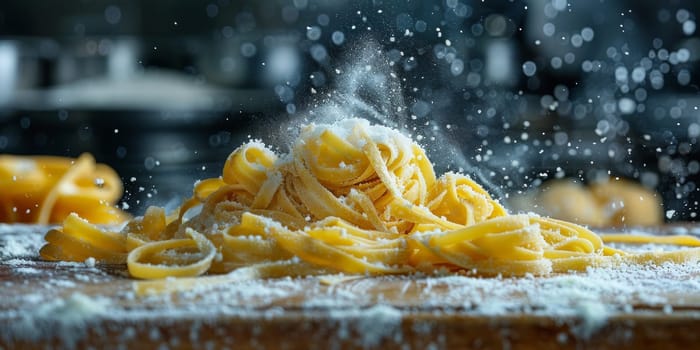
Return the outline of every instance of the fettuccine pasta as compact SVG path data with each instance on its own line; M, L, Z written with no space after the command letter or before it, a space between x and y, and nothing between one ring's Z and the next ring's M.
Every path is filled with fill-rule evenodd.
M280 156L259 142L252 141L236 149L227 159L220 177L203 180L194 185L194 194L174 213L168 216L162 208L150 207L144 215L131 221L119 232L101 230L74 215L66 220L62 228L50 231L46 237L48 243L40 253L47 260L80 260L90 256L102 262L125 263L132 277L147 279L197 276L208 272L221 273L245 269L247 274L259 277L334 273L376 275L441 270L464 271L481 275L542 275L613 264L698 260L700 249L688 249L675 252L638 255L607 247L600 236L579 225L529 214L511 215L477 183L464 174L449 172L437 177L424 151L419 145L395 130L370 124L366 120L350 119L331 125L309 125L303 128L289 154ZM700 247L698 238L686 237L677 243Z
M60 223L71 213L75 213L95 224L117 224L126 221L130 216L114 206L123 193L122 182L114 170L103 164L96 164L94 158L89 154L83 154L78 159L50 156L22 156L0 155L0 222L17 223L36 223L41 224Z

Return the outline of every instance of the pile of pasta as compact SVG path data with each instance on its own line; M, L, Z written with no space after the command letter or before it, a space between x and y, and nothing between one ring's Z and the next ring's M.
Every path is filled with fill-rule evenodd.
M146 279L195 276L207 273L224 273L244 268L256 270L259 277L291 276L334 273L373 275L439 271L463 271L480 275L543 275L608 264L696 261L700 253L697 248L658 253L632 254L606 246L602 237L579 225L529 214L511 215L480 186L466 175L450 172L437 177L424 149L398 131L357 119L348 119L329 126L312 124L303 127L289 154L280 156L260 142L251 141L236 149L227 159L220 177L203 180L195 184L193 194L177 211L168 214L162 208L152 207L117 231L101 229L75 215L69 216L61 228L48 232L41 254L45 259L81 261L92 257L103 263L126 264L132 277ZM668 242L699 246L700 241L691 236L675 236ZM645 242L654 238L640 237Z
M76 159L63 157L45 156L24 156L0 155L0 222L15 223L31 223L44 224L61 223L70 213L75 213L95 224L119 224L129 219L129 215L114 206L121 197L123 192L122 182L114 170L107 165L97 164L92 156L86 153Z

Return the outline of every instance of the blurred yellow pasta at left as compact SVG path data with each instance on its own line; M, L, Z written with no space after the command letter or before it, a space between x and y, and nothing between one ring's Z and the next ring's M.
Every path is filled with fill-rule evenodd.
M96 163L92 155L86 153L77 158L49 156L30 156L0 155L0 222L50 224L63 222L69 214L74 213L94 224L117 224L129 219L129 215L115 206L123 193L123 185L117 173L109 166Z

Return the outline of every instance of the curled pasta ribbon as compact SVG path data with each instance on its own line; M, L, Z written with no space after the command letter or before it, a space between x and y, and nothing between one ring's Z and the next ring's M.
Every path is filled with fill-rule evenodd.
M74 213L67 216L61 229L53 229L48 232L45 237L47 244L42 247L40 251L41 257L47 260L58 260L83 261L91 257L103 263L109 263L118 264L126 262L127 251L126 246L126 237L119 233L101 229L94 225L79 217Z
M201 275L209 269L216 253L215 247L206 237L189 228L184 231L188 238L164 240L146 243L136 248L128 254L127 265L129 272L133 277L147 279L170 277L189 277Z
M497 201L493 200L485 190L470 178L462 174L446 173L433 187L428 196L428 202L427 206L434 215L445 217L448 221L468 226L487 219L505 215L506 211Z
M19 222L44 224L59 223L71 213L76 213L93 223L104 224L117 224L128 220L128 215L114 206L123 193L122 182L114 170L104 164L96 164L94 158L86 153L75 159L45 156L22 156L0 155L0 218L0 222Z
M223 283L247 276L253 278L322 274L333 272L364 275L394 274L437 269L464 270L481 275L539 275L585 269L590 266L614 266L621 263L651 263L695 261L700 257L700 248L663 253L632 254L606 246L603 241L652 242L656 240L629 236L599 236L580 225L533 215L512 215L482 187L466 175L449 172L437 177L423 148L397 131L351 118L334 125L309 125L302 129L289 154L279 156L259 142L250 142L236 149L227 159L220 177L200 181L195 184L192 196L175 212L168 215L160 208L149 208L144 215L131 221L118 233L107 233L96 227L86 227L82 234L95 238L76 235L76 229L90 224L71 218L62 229L49 232L44 252L47 259L80 260L93 255L101 261L125 261L132 276L146 279L195 276L206 273L234 273L225 277L210 277L202 283ZM135 288L140 292L176 290L195 284L194 280L186 278L175 282L139 282ZM678 237L667 242L700 247L700 240Z
M257 142L251 142L239 148L230 155L225 164L223 171L223 181L229 184L241 184L249 193L253 194L257 193L267 177L268 170L272 167L277 158L276 155L262 144Z

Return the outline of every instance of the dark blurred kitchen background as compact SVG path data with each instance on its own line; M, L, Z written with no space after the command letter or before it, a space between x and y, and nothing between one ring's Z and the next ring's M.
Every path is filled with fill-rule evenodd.
M189 194L194 180L218 175L228 153L250 137L269 141L283 123L303 117L325 92L338 89L348 66L368 52L357 48L372 40L383 52L378 62L399 80L401 91L383 97L403 99L404 108L394 109L414 127L423 144L452 145L461 151L438 157L445 149L432 149L442 168L478 169L493 191L504 197L559 177L577 177L587 182L605 175L631 178L662 194L668 221L697 220L700 176L700 97L698 93L700 42L696 29L699 1L594 0L477 1L455 0L407 1L278 0L262 1L211 0L201 1L76 0L70 1L9 0L0 2L0 153L75 155L88 151L118 171L128 189L123 201L135 214L151 203L173 205Z

